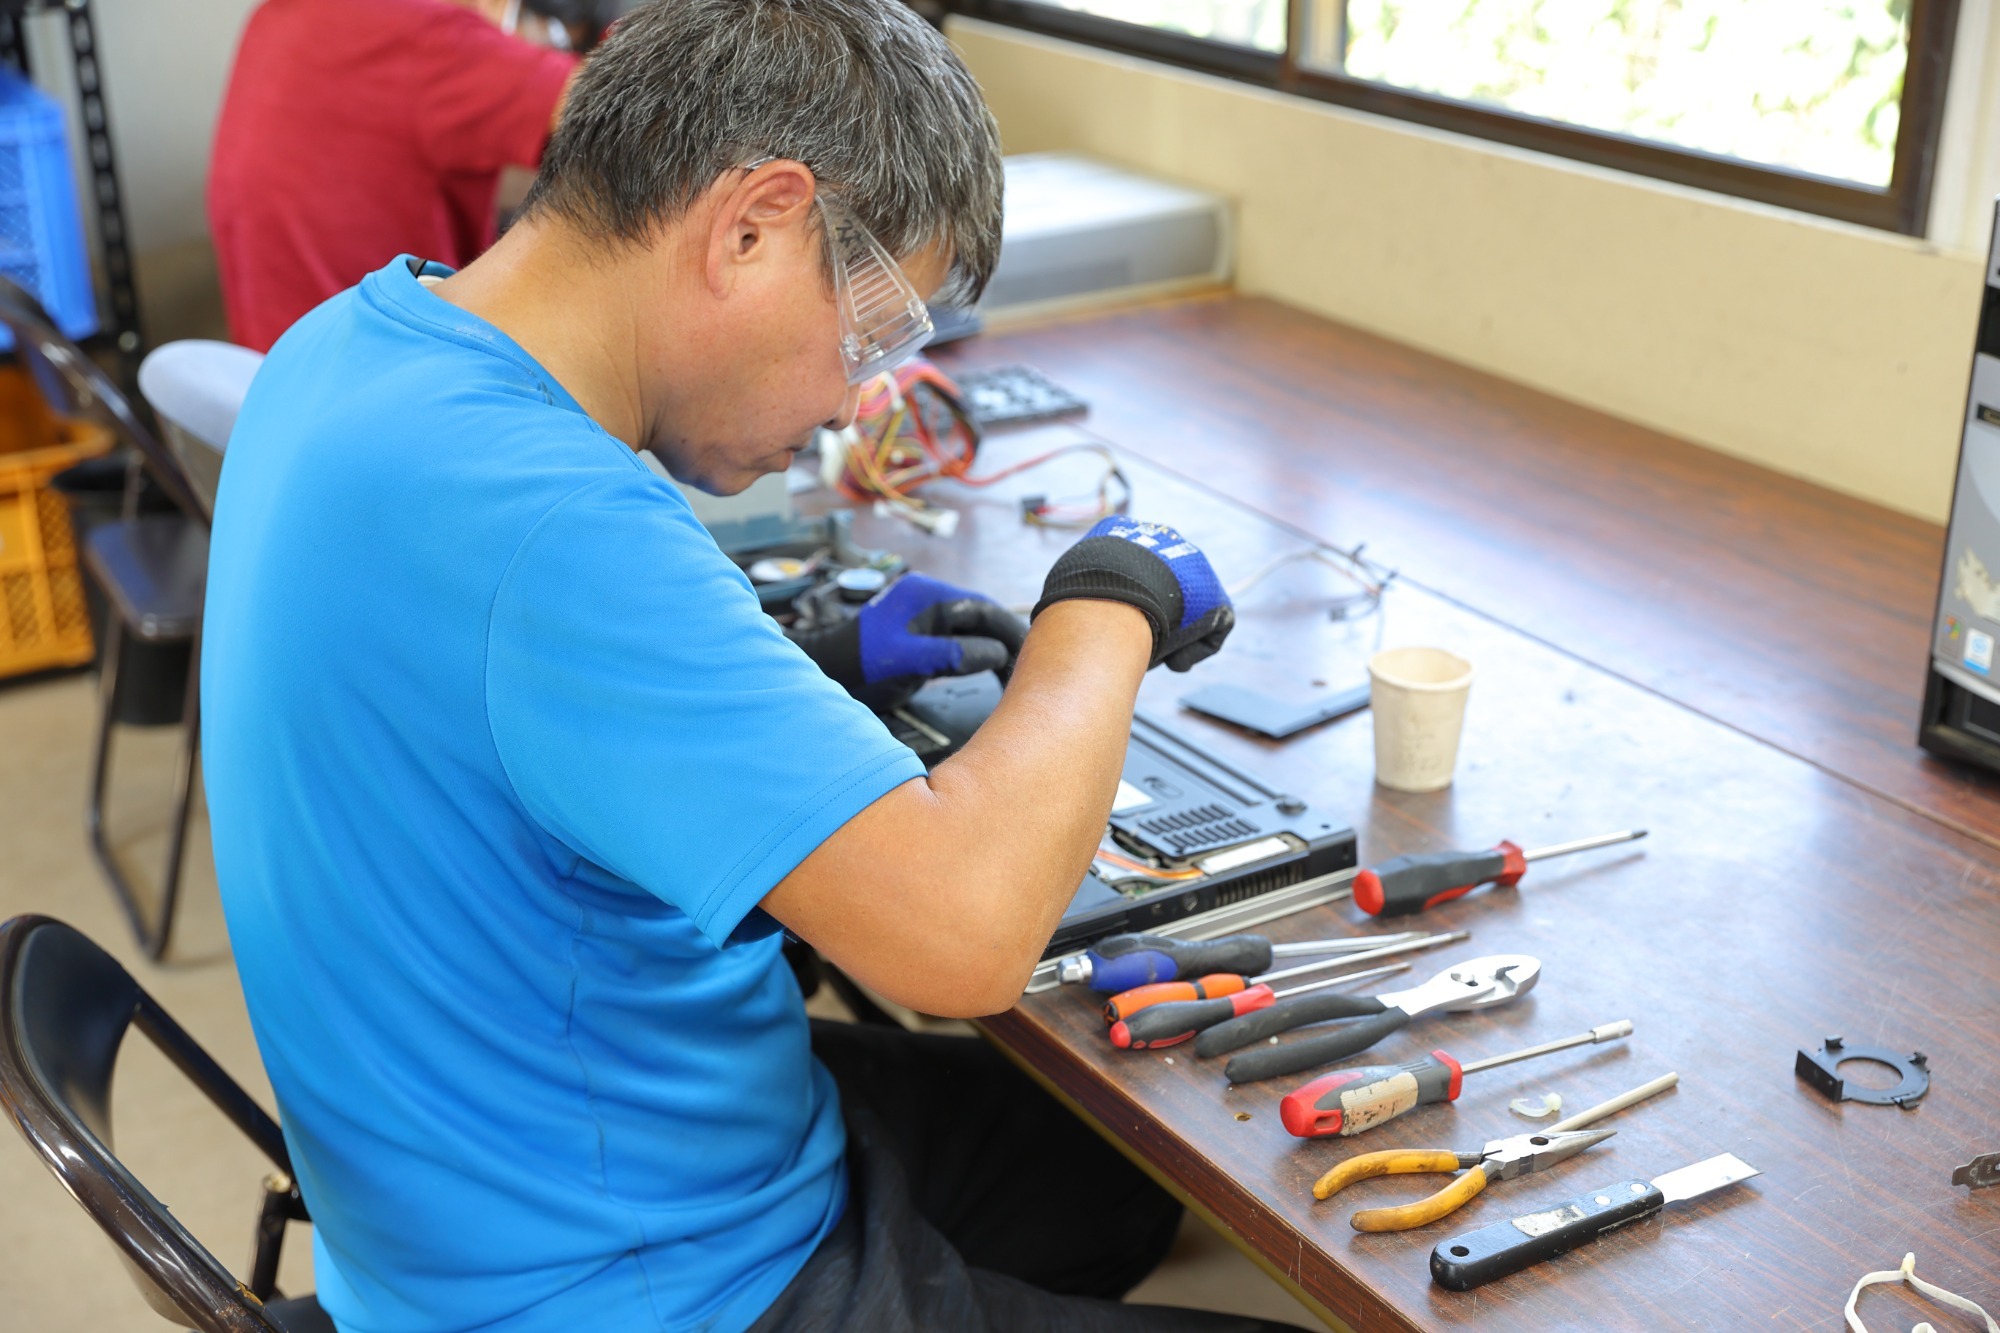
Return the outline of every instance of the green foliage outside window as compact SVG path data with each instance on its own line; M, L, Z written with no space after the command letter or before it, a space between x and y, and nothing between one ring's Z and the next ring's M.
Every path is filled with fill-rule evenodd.
M1354 78L1504 108L1527 115L1873 186L1887 185L1893 162L1906 57L1910 0L1315 0L1308 6L1313 32L1301 35L1300 58ZM1273 53L1285 49L1285 0L1059 0L1066 8Z

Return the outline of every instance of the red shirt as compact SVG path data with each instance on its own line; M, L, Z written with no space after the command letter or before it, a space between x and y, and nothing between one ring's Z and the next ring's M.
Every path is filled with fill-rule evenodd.
M507 165L532 166L538 162L575 57L526 43L449 0L266 0L252 13L239 46L217 129L207 199L228 321L236 342L264 351L300 316L403 252L461 267L492 243L498 174Z

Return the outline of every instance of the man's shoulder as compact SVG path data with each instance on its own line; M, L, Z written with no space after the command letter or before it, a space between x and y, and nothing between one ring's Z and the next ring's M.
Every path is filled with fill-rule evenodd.
M250 390L231 440L229 468L218 509L250 500L273 512L345 513L360 505L384 519L400 513L435 530L477 528L499 541L506 529L524 530L571 492L603 488L656 490L658 484L624 445L606 434L524 353L505 340L483 341L406 321L369 299L364 286L333 297L302 319L273 346Z

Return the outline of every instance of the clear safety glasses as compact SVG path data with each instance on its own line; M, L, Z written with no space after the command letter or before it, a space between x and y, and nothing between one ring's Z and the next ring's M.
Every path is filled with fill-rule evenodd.
M840 328L839 348L849 385L859 386L911 359L930 337L934 329L926 304L890 253L844 204L822 188L815 192L830 253ZM776 159L768 156L744 164L741 170L752 171Z
M840 325L840 352L850 385L860 385L901 365L919 351L934 331L928 308L893 257L842 202L822 190L815 193L831 252Z

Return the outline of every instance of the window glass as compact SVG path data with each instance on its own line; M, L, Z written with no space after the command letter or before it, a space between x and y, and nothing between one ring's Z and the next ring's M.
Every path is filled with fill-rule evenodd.
M1315 0L1305 59L1356 78L1506 109L1527 115L1878 187L1890 183L1906 59L1910 0Z
M1285 0L1044 0L1064 8L1139 25L1274 53L1285 49L1287 5Z

